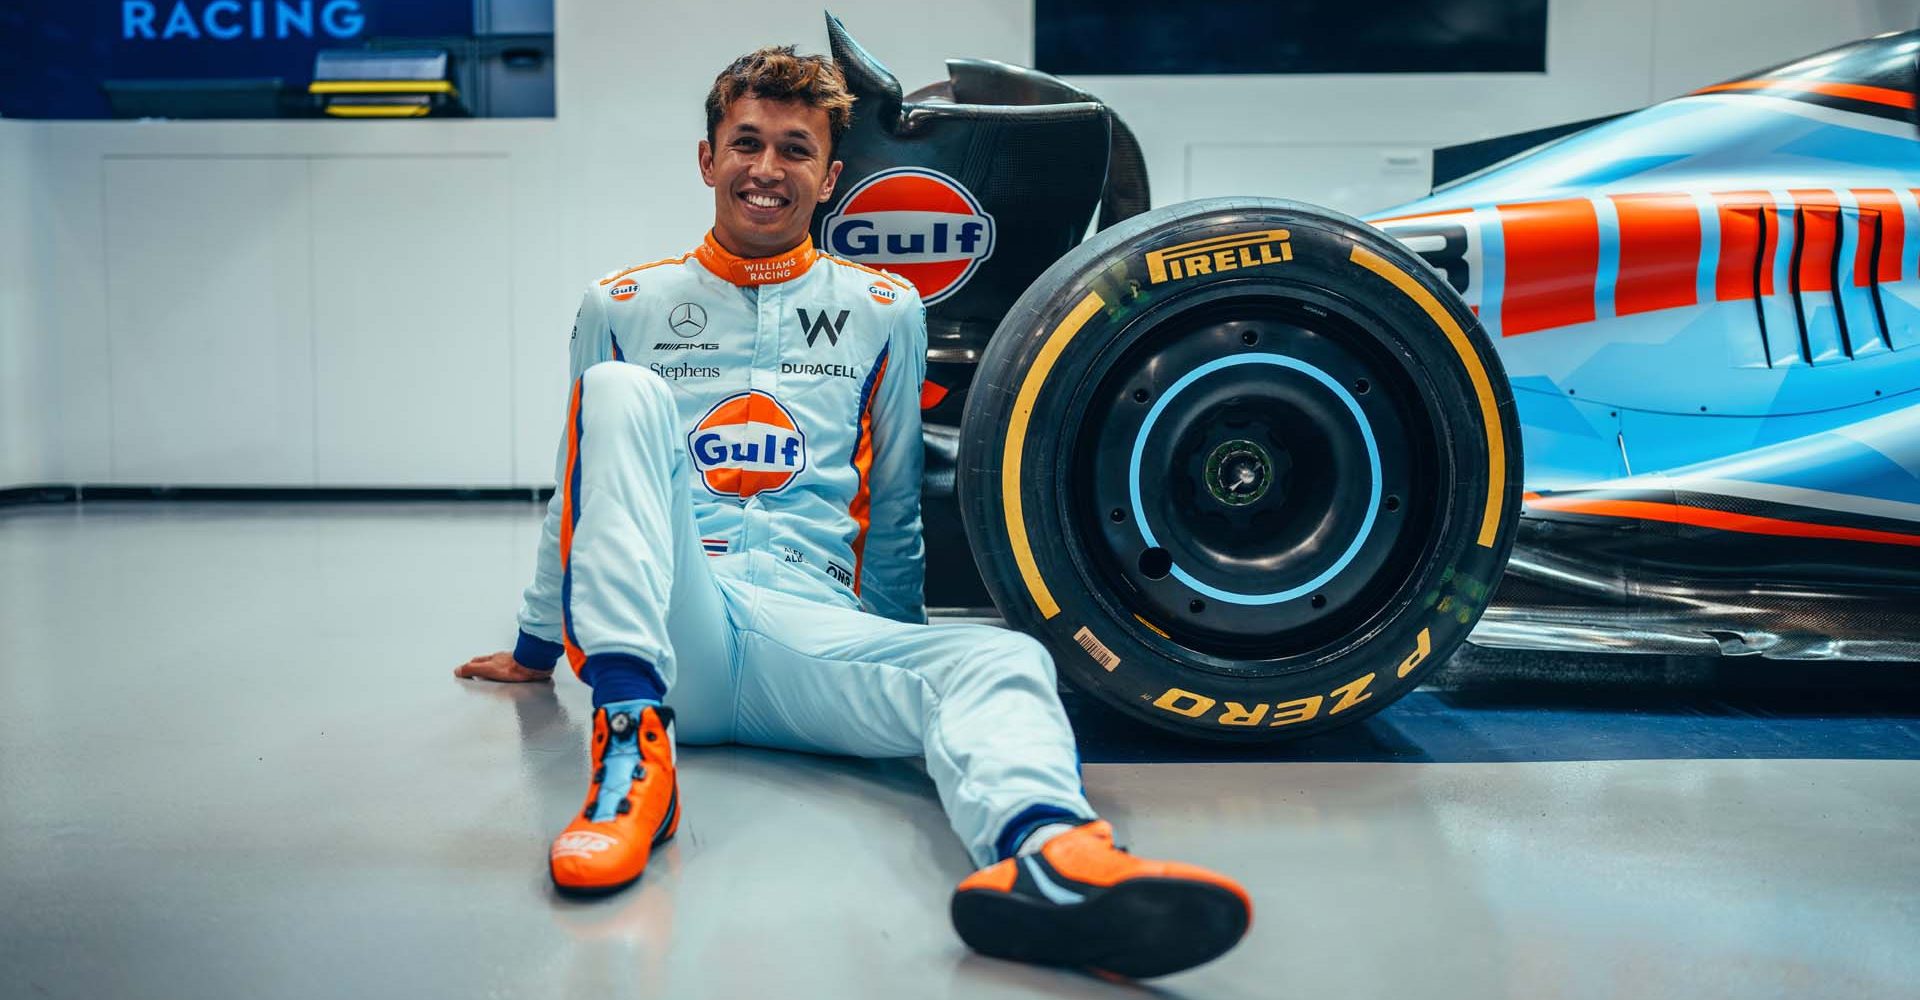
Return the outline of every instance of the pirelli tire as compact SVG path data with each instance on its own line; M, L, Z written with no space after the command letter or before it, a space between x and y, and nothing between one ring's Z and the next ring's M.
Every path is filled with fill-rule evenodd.
M1508 558L1520 499L1521 448L1511 391L1497 356L1471 310L1412 253L1358 220L1295 201L1223 198L1169 206L1108 229L1059 260L1014 304L982 357L962 419L959 494L969 541L993 600L1010 624L1045 641L1070 684L1129 716L1190 737L1264 743L1307 735L1363 719L1413 689L1463 642L1484 609Z

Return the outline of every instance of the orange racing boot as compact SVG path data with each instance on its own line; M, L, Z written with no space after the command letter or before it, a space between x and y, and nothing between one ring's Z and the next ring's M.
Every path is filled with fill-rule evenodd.
M553 843L550 852L550 875L556 888L566 894L594 895L614 892L639 878L654 846L673 837L679 817L672 731L672 710L650 701L613 702L595 711L590 759L594 769L584 808Z
M1056 835L1035 853L1008 858L974 873L958 885L950 909L958 935L972 948L989 956L1037 964L1072 967L1135 979L1171 974L1216 958L1237 943L1251 924L1252 906L1246 890L1228 878L1193 865L1137 859L1113 844L1111 824L1097 819Z

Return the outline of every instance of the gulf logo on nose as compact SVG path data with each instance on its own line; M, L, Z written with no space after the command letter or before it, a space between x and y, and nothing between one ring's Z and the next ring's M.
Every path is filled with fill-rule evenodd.
M929 169L909 167L884 171L861 180L822 225L822 243L829 253L893 272L915 284L926 304L934 304L958 291L993 252L995 223L970 192L950 176Z
M744 499L763 492L776 492L788 486L807 465L806 436L788 410L771 395L755 390L733 395L713 406L688 434L688 449L707 490L717 496Z

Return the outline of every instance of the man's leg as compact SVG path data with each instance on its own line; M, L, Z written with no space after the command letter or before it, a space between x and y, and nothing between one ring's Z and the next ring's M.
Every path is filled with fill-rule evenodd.
M691 511L687 463L670 389L659 377L639 366L610 362L592 367L576 383L570 404L565 451L560 539L565 648L575 671L594 689L593 777L585 805L551 847L550 870L557 887L576 892L611 891L638 878L655 844L673 836L679 813L673 751L675 709L685 714L687 729L704 743L730 737L734 655L723 599L698 539ZM674 710L661 707L671 688Z
M740 634L739 740L767 745L866 756L924 755L951 823L982 869L960 884L951 907L956 929L972 948L996 957L1146 977L1176 972L1219 956L1240 939L1252 919L1246 892L1231 880L1196 866L1136 858L1113 844L1111 826L1095 819L1082 794L1072 733L1058 700L1052 663L1041 644L1019 633L979 625L906 625L845 608L823 607L764 588ZM1038 828L1049 835L1043 843L1021 843Z
M749 616L738 624L741 662L737 738L741 743L867 757L923 756L951 823L978 866L992 863L1016 847L1013 836L1048 819L1078 824L1095 816L1083 795L1072 733L1058 699L1052 662L1042 646L1023 634L979 624L908 625L851 609L821 605L762 586Z

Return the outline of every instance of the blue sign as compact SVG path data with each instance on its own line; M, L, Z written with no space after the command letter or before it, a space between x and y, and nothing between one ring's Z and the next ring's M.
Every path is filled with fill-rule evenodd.
M285 0L209 0L197 4L182 0L174 0L169 7L164 0L121 0L121 39L162 41L207 38L215 41L316 38L316 25L324 36L342 40L358 38L367 25L361 0L289 1Z
M299 91L310 81L316 54L326 48L359 48L376 39L469 37L474 32L473 0L118 0L76 3L71 0L8 0L0 5L0 116L22 118L104 118L112 116L102 85L107 81L224 80L279 80L284 88Z

